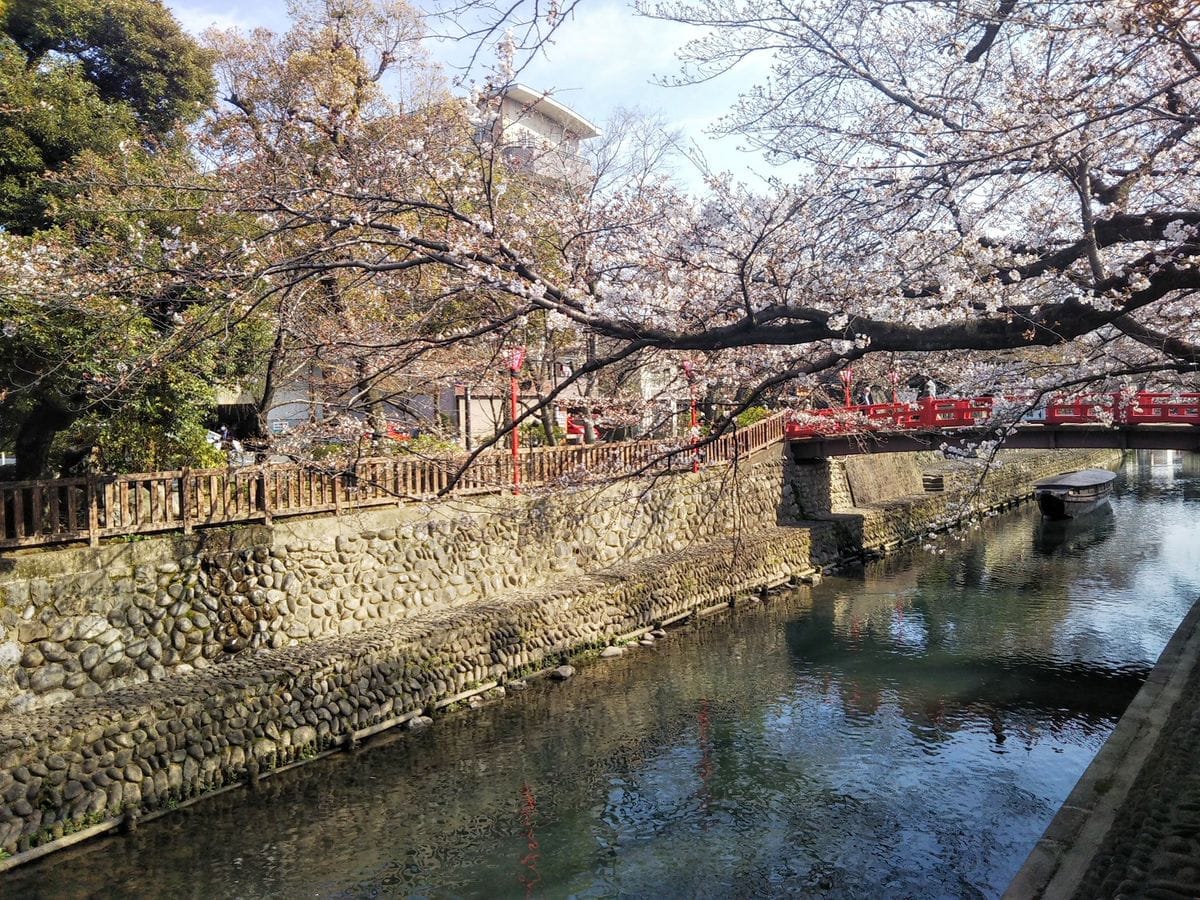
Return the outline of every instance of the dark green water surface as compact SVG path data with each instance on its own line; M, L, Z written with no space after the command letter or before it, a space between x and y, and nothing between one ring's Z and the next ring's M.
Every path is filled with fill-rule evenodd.
M1200 589L1200 468L1191 458L1181 467L1128 466L1108 510L1065 526L1047 526L1028 508L858 571L677 632L650 648L586 668L566 684L539 683L499 704L440 720L429 732L384 736L356 754L340 754L266 781L258 794L237 790L146 825L133 835L88 843L0 878L2 897L699 897L806 896L863 897L995 897L1001 892L1115 724Z

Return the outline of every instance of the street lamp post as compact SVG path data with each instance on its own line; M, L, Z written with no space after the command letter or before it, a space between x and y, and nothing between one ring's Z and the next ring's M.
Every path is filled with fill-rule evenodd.
M515 347L508 351L507 360L510 376L510 408L512 469L513 491L514 495L520 495L520 465L519 452L520 444L518 424L518 412L519 396L518 373L523 364L526 351L525 347Z
M839 372L839 377L843 385L844 391L844 406L848 407L852 405L851 389L853 382L853 368L848 366Z
M693 364L686 360L683 364L684 375L688 383L690 412L689 427L689 440L693 443L692 466L693 473L699 472L699 460L698 451L695 446L699 436L698 427L698 415L695 391L695 373Z

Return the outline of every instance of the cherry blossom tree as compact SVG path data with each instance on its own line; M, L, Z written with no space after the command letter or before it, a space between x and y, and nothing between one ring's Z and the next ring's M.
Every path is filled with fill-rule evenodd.
M336 195L371 185L373 190L407 190L389 179L397 174L397 161L440 143L437 109L449 99L422 46L423 31L414 10L400 0L315 0L291 3L292 28L280 36L266 29L210 31L205 36L217 59L218 103L206 124L200 147L215 174L220 205L237 215L254 218L241 269L250 276L241 287L245 305L272 331L271 346L262 369L241 374L255 389L261 434L279 384L319 381L323 391L346 406L370 409L377 439L385 429L379 372L387 368L381 348L369 367L364 356L372 342L363 331L395 311L395 301L380 294L384 279L372 280L352 271L339 275L344 252L330 238L360 215L352 206L339 202ZM277 282L273 274L256 270L288 255L307 257L310 267L323 266L320 276L306 283ZM271 226L314 198L324 214L319 222L289 219L283 230ZM463 135L455 132L450 143L456 145Z
M774 54L774 77L745 96L726 124L779 158L802 162L803 177L763 193L714 177L711 196L697 201L666 181L641 182L588 198L587 210L542 210L559 222L561 259L549 270L503 205L446 204L438 211L450 226L436 247L392 241L416 265L434 265L512 298L515 312L551 311L625 354L650 349L724 355L721 362L735 377L768 383L870 355L959 351L992 352L1058 347L1058 362L1087 363L1089 375L1195 370L1196 358L1191 293L1197 286L1194 123L1196 18L1178 4L1044 3L1007 11L977 4L884 3L861 1L807 6L801 14L782 4L663 4L646 11L710 30L688 48L688 78L708 78L754 53ZM393 200L363 195L352 199L378 210Z
M804 359L955 350L995 352L1054 346L1059 363L1086 363L1086 375L1195 371L1197 337L1191 298L1196 285L1195 128L1198 24L1195 3L1046 2L1042 3L817 2L800 7L757 2L646 3L641 11L706 30L684 50L683 82L716 78L755 54L772 57L771 76L744 96L723 125L776 159L798 165L802 176L758 193L712 178L713 199L693 203L665 194L610 195L605 239L594 242L590 280L545 295L557 310L600 334L680 351L767 346L772 367Z
M183 272L227 300L195 323L213 329L256 317L274 322L275 348L292 367L317 364L359 414L423 381L484 383L502 373L501 349L543 328L589 350L567 378L540 393L543 407L605 371L652 363L679 371L676 387L684 396L683 361L731 398L733 415L761 394L812 385L851 362L877 380L890 369L936 371L940 379L980 391L1018 377L1044 387L1108 378L1159 380L1192 375L1199 363L1193 293L1199 287L1196 128L1199 29L1194 4L1117 2L957 3L820 0L798 10L778 2L661 3L642 11L705 29L687 49L683 79L711 79L756 53L772 56L771 75L732 110L724 125L800 173L755 189L710 172L705 196L675 184L653 151L628 171L601 168L586 186L557 184L507 167L498 139L499 90L520 68L510 39L493 79L465 101L427 94L418 102L396 102L378 74L411 48L404 72L422 72L417 52L367 0L310 5L305 39L222 36L222 107L214 115L202 149L211 160L197 219L237 225L201 234ZM563 28L558 8L536 10L523 21ZM393 35L400 43L362 42L366 34Z
M724 340L803 341L838 328L846 339L866 340L872 352L1065 346L1099 373L1156 365L1191 372L1197 360L1191 297L1197 282L1195 125L1200 28L1194 3L1044 2L885 3L868 0L811 3L800 8L769 2L647 3L643 12L706 29L685 51L684 82L712 78L759 53L772 57L771 76L742 97L723 125L779 161L797 162L805 173L795 207L783 212L788 224L828 237L844 251L828 253L803 278L810 299L765 304L734 325ZM763 287L792 283L767 273Z

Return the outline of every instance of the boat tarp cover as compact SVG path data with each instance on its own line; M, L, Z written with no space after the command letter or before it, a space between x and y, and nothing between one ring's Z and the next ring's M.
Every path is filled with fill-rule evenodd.
M1115 473L1104 469L1085 469L1066 473L1035 482L1034 488L1062 488L1067 489L1088 487L1100 485L1115 479Z

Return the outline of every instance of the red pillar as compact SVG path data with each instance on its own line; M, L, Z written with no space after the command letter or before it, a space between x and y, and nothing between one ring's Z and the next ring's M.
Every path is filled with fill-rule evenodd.
M698 415L694 385L689 385L690 403L690 422L689 433L693 442L698 441ZM697 450L693 450L692 472L699 472L699 459Z
M513 369L510 378L511 395L510 402L512 429L511 434L511 448L513 471L513 494L520 494L520 467L519 448L520 442L517 424L519 393L517 374Z
M517 347L509 350L507 359L510 376L510 410L511 432L511 448L513 472L513 494L520 494L520 471L518 415L519 397L518 372L522 367L526 352L524 347Z
M853 382L853 368L847 367L839 372L839 377L843 384L844 392L844 406L848 407L852 405L852 401L851 390Z

